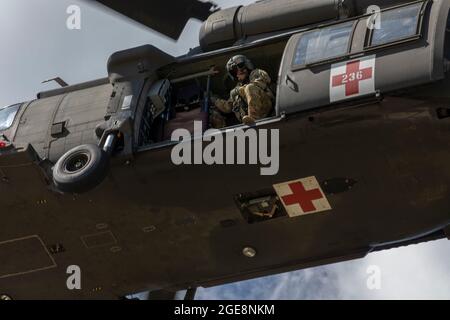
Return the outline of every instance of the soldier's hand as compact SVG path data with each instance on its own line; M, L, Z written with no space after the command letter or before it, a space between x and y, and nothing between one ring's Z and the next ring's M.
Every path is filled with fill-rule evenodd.
M217 99L214 104L217 109L218 110L222 112L227 114L231 112L232 112L232 104L225 100L221 99Z
M247 115L242 118L242 120L243 124L249 126L251 126L255 124L256 122L256 120L252 117L248 115Z

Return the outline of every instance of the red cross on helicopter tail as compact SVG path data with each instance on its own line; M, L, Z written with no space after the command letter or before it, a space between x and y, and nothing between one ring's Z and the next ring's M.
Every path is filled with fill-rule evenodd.
M369 56L349 61L332 65L330 80L330 101L333 102L359 96L370 94L375 92L375 56Z

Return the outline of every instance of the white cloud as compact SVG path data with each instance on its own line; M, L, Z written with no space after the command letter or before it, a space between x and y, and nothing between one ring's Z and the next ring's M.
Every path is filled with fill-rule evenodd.
M214 288L199 289L197 299L450 299L450 242L446 240L437 241L370 254L366 258L303 270ZM378 265L381 270L381 290L369 290L366 285L368 276L367 268L372 265Z

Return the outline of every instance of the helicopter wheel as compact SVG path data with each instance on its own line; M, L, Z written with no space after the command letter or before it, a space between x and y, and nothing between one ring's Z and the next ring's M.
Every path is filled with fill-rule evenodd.
M87 144L71 149L59 159L53 169L53 181L58 190L63 192L78 193L86 192L94 188L102 182L106 176L109 168L109 155L95 144Z

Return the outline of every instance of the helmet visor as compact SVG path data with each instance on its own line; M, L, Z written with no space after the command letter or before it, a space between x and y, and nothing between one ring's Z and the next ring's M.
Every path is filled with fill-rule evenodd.
M231 72L234 76L237 76L237 74L239 70L244 71L242 70L247 70L247 66L246 66L245 62L240 62L236 64L233 64Z

